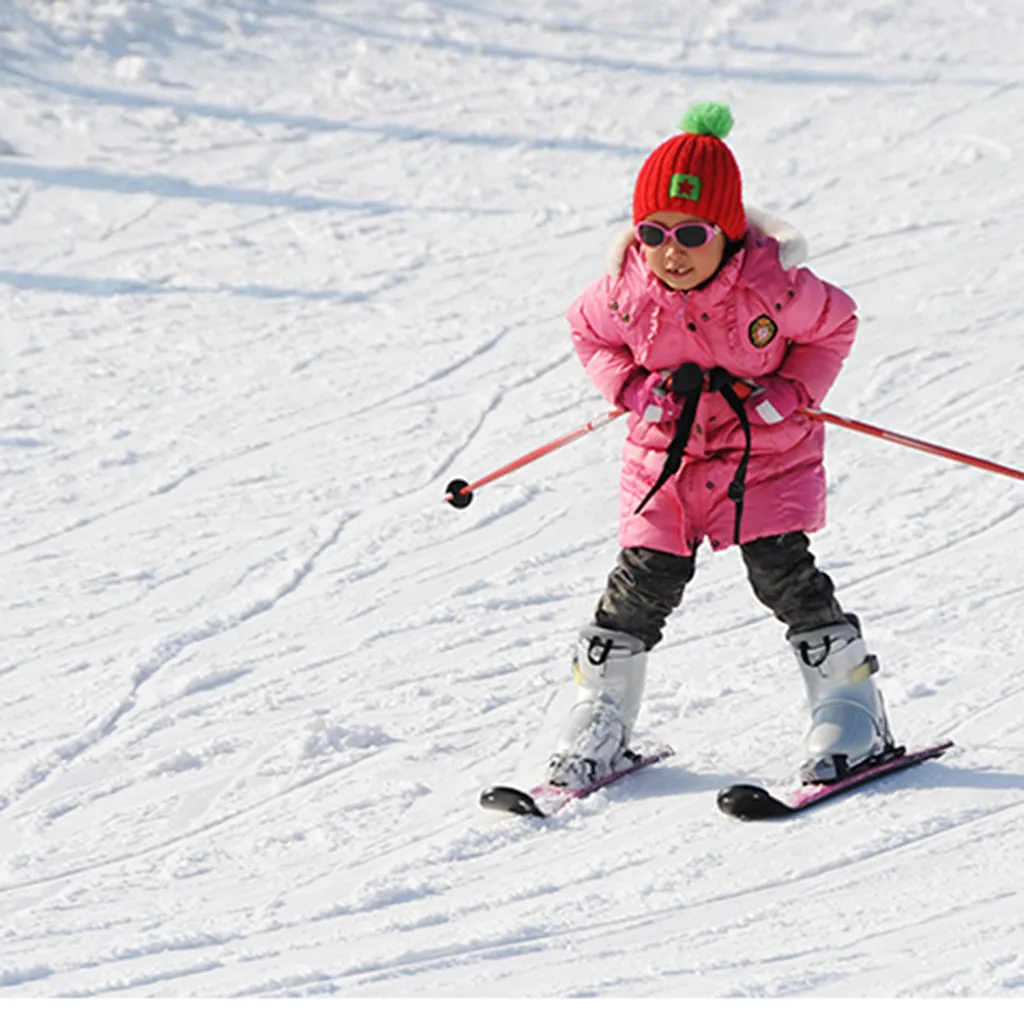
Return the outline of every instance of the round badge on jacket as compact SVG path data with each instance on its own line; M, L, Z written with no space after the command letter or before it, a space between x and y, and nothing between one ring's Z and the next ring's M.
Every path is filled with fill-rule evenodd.
M762 314L752 321L749 327L748 333L751 343L758 348L762 348L768 345L776 335L778 329L776 324L767 314Z

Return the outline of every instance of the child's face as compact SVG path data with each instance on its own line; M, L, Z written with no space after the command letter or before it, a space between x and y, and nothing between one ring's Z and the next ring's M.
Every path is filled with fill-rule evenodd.
M719 267L725 247L725 235L719 231L707 245L694 249L681 247L671 235L664 244L657 248L640 245L649 269L668 287L674 290L687 291L697 287L709 279ZM653 221L668 229L688 221L702 221L700 217L678 212L660 211L643 218L647 221Z

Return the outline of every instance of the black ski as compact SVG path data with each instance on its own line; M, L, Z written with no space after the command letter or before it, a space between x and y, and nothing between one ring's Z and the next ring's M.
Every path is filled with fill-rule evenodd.
M883 760L875 762L833 783L804 786L786 801L779 799L760 786L748 784L735 784L720 790L717 799L718 807L724 814L746 821L786 818L812 808L825 801L865 785L877 779L899 772L928 760L940 757L953 745L952 741L945 741L939 744L907 753L905 748L899 748Z

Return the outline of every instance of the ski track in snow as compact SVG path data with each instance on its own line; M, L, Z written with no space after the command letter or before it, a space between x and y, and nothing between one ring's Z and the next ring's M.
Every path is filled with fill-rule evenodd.
M838 430L829 432L830 521L814 548L879 653L893 726L907 744L954 738L948 755L792 822L740 826L714 809L717 788L743 777L786 788L805 728L801 687L779 628L748 592L737 552L699 552L697 578L653 659L640 732L673 743L678 756L541 823L499 818L475 806L484 784L535 781L565 705L570 650L615 558L620 425L612 425L484 489L464 512L441 502L449 478L476 478L595 417L603 407L571 351L563 311L601 269L605 246L627 217L638 164L695 98L731 102L748 198L793 220L809 237L813 268L855 294L863 328L826 408L1015 466L1024 464L1019 418L1023 198L1012 170L1024 144L1021 114L1024 21L1012 0L929 6L847 0L801 6L799 33L783 0L650 5L428 0L377 3L22 0L0 14L0 290L5 356L0 382L0 996L478 995L482 990L541 996L1018 996L1023 990L1024 677L1020 667L1021 484Z

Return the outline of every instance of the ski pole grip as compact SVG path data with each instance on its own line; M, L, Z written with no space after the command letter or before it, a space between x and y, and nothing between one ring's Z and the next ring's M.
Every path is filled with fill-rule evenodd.
M697 363L686 363L677 368L670 376L665 383L666 387L674 394L683 395L699 392L703 387L703 373Z
M715 367L708 372L708 391L713 392L721 392L727 387L731 387L736 396L740 401L744 401L755 391L755 387L746 381L733 375L721 367Z

